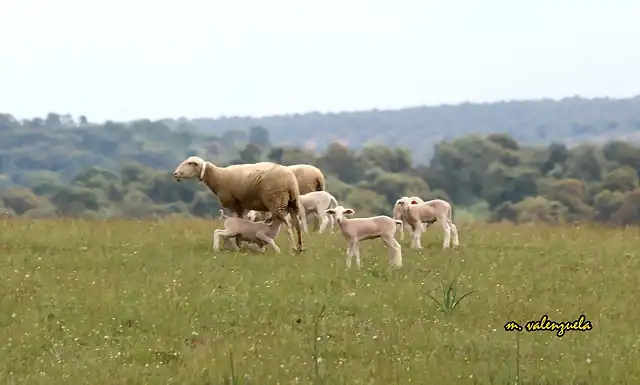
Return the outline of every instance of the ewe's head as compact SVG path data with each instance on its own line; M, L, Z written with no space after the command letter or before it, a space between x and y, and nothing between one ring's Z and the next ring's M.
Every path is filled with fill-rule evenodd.
M199 178L201 181L203 177L205 169L205 161L201 158L194 156L192 156L183 161L175 170L173 174L175 179L179 182L183 179L188 179Z
M339 223L343 220L345 215L352 215L356 212L354 210L349 208L345 208L341 206L337 206L337 207L325 210L325 213L332 215L333 215L337 223Z

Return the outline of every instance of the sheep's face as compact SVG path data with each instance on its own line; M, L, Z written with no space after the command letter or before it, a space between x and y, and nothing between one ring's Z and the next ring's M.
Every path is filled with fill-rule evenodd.
M198 157L189 157L178 166L175 170L173 174L175 179L179 182L183 179L191 179L200 177L202 170L204 166L204 160Z
M418 203L418 201L414 199L407 197L401 197L395 204L406 209L407 208L411 205L419 204Z
M352 215L356 212L354 210L349 208L345 208L341 206L337 206L337 207L325 210L325 213L329 214L334 216L335 220L337 223L341 223L344 218L345 215Z

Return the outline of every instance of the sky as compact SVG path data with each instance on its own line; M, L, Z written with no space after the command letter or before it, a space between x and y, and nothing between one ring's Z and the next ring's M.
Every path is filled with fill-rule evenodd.
M580 95L586 97L628 97L640 94L640 2L636 0L547 0L525 1L503 0L367 0L266 0L0 0L0 111L22 118L44 116L49 112L87 116L90 121L233 116L238 115L260 116L311 111L332 112L377 108L388 109L417 106Z

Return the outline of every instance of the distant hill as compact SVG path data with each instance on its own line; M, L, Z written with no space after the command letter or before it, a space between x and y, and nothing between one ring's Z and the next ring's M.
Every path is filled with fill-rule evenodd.
M640 138L640 95L629 99L596 98L592 99L577 97L554 100L549 99L475 104L468 103L428 107L416 107L397 110L375 110L354 112L293 114L259 118L237 117L168 120L164 121L173 127L184 122L208 133L219 135L228 130L246 131L249 126L261 126L268 129L272 143L280 145L285 144L323 151L332 141L338 141L351 148L359 148L368 143L375 142L391 146L405 147L411 151L415 161L423 163L428 161L433 152L433 146L438 142L469 134L500 132L507 133L525 145L547 144L551 142L565 143L570 146L584 142L600 143L612 139L627 140L637 142Z

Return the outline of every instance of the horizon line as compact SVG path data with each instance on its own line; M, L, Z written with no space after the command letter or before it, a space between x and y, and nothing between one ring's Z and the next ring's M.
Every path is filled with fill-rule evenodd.
M247 114L239 115L231 114L227 115L223 114L215 116L203 116L187 117L183 115L175 117L165 117L156 119L152 119L145 117L125 120L105 119L101 121L88 118L90 123L103 124L107 122L122 123L128 123L142 120L161 121L171 120L175 121L186 120L190 121L203 120L256 120L283 117L292 117L312 114L329 115L352 114L376 112L398 112L411 109L428 108L459 107L469 105L483 106L499 104L539 102L547 101L556 102L561 102L572 99L579 99L592 101L599 100L612 100L619 101L636 99L640 97L640 92L629 96L623 97L599 96L586 97L576 94L568 96L554 98L550 97L525 98L502 99L479 101L466 101L434 104L419 104L397 107L381 108L377 107L336 110L308 110L304 111L255 115ZM41 118L45 118L47 114L25 118L17 117L9 112L0 112L0 115L8 115L19 121L27 119ZM51 111L47 113L55 113L61 116L70 116L75 119L85 115L83 114L60 113Z

